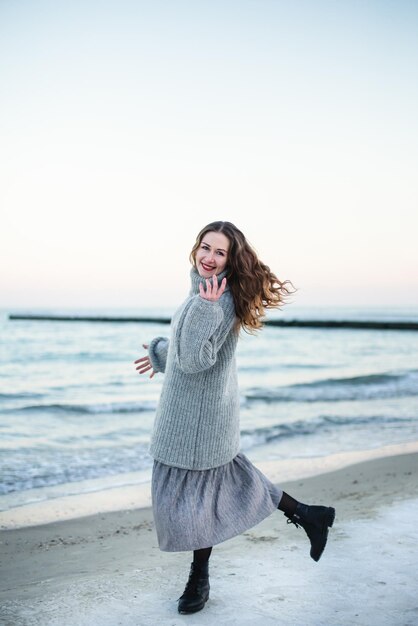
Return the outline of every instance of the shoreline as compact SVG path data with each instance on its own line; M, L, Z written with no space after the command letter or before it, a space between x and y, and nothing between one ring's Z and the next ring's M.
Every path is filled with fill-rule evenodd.
M81 519L97 514L147 509L151 508L151 489L150 485L151 471L143 471L129 474L125 479L130 479L127 485L108 486L78 494L60 496L16 506L0 512L0 531L29 527L34 527L61 521ZM279 484L301 480L305 480L339 470L361 462L405 454L418 453L418 441L371 449L343 452L324 457L320 457L259 461L253 459L251 453L246 455L273 483ZM117 477L110 477L110 482L114 481L119 482ZM103 478L96 482L104 483Z
M416 451L362 461L328 472L281 483L284 489L302 502L333 505L337 513L326 550L319 564L309 559L309 546L303 531L287 524L282 512L272 514L255 527L215 547L211 562L211 599L196 619L190 615L190 623L208 626L218 620L225 624L276 625L279 612L284 624L297 624L302 610L305 626L330 623L347 624L371 624L378 614L381 625L412 624L418 613L413 580L414 550L418 537L415 521L418 510L418 455ZM150 507L96 514L34 526L5 530L1 533L0 596L5 623L43 625L130 625L183 624L185 620L176 613L176 601L187 579L191 554L160 552ZM403 610L410 617L403 620Z

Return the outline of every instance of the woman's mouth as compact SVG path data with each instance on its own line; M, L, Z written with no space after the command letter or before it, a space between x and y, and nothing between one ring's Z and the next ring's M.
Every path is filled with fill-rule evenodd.
M211 271L213 271L215 268L215 266L208 266L202 262L201 264L204 270L208 272Z

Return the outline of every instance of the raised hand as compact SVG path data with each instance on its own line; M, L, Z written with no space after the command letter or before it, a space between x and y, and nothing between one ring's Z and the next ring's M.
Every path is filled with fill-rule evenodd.
M219 300L223 293L225 289L226 285L226 278L223 278L220 286L218 288L218 280L215 274L212 278L212 285L210 279L206 279L206 291L201 282L199 285L200 296L204 299L211 301L215 301Z
M157 373L153 370L151 362L148 355L143 357L142 357L133 362L139 366L135 368L139 374L143 374L151 370L150 376L149 377L151 378ZM149 345L147 344L143 344L143 349L148 349Z

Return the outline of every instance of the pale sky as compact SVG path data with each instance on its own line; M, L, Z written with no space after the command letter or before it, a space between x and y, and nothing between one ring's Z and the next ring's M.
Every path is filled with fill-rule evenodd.
M418 306L418 1L348 1L214 0L23 1L0 0L0 211L0 307L133 307L179 305L189 288L189 252L202 225L217 219L232 221L238 226L281 280L290 279L299 291L292 301L301 306Z

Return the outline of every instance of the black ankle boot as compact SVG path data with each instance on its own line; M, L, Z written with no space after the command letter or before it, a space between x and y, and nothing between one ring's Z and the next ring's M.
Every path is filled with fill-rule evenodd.
M209 591L210 587L209 582L208 561L201 563L193 563L192 562L188 581L183 594L179 599L178 608L179 613L183 614L196 612L202 609L209 597Z
M302 525L310 540L311 544L310 555L315 562L319 560L325 548L328 535L328 528L332 527L335 517L335 509L331 507L319 506L311 506L300 503L297 503L296 510L292 515L285 513L285 516L289 518L287 523L294 523L298 529Z

